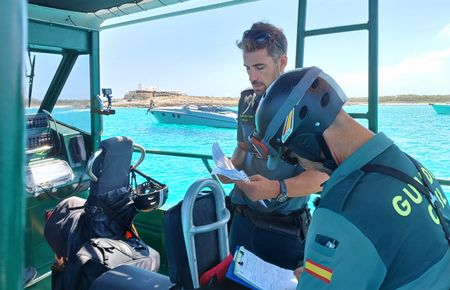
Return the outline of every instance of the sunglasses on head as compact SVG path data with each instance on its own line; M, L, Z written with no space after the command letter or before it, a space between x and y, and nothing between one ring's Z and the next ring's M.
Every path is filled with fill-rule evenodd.
M260 32L254 33L253 34L251 30L247 30L243 33L242 42L246 39L253 41L255 43L257 48L261 48L266 46L270 41L273 41L276 46L285 54L285 50L279 41L278 41L268 32Z

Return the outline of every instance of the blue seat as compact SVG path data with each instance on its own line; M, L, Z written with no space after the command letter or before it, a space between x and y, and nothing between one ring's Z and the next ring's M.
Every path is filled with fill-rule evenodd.
M161 274L144 270L133 266L126 265L122 265L106 272L94 281L89 290L108 290L119 289L123 290L127 289L140 290L146 290L157 289L159 290L170 289L174 284L170 282L169 278Z

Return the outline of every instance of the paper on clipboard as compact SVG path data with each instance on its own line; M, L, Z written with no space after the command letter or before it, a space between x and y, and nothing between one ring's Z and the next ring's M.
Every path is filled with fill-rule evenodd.
M250 285L255 289L268 290L295 290L298 283L294 275L292 270L285 269L272 264L265 261L243 247L241 247L235 252L234 263L234 275Z

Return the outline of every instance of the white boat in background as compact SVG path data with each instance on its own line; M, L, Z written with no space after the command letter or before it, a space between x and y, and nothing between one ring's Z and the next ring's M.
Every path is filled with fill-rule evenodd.
M188 105L181 107L164 107L149 109L149 111L154 118L160 123L191 125L198 125L225 128L237 128L237 113L230 108L213 106L205 106Z

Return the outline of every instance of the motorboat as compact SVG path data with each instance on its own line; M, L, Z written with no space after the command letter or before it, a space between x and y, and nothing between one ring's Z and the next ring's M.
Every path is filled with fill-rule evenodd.
M149 109L150 114L160 123L191 125L196 125L217 127L224 128L237 128L237 112L228 107L208 106L186 105L181 107L162 107Z
M436 112L436 113L441 114L443 114L450 115L450 103L434 103L430 104Z

